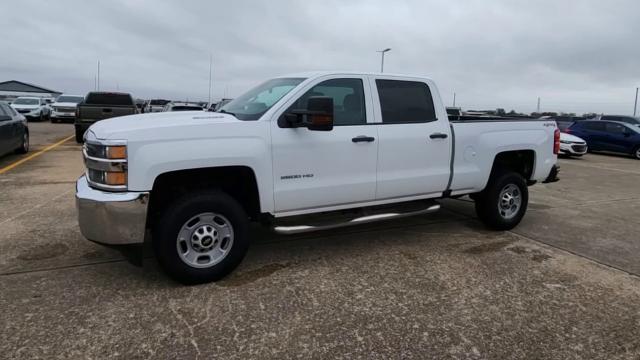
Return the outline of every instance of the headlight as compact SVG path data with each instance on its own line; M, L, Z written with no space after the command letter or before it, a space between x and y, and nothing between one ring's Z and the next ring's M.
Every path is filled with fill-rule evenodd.
M103 142L91 137L91 132L87 130L83 152L84 159L87 170L86 174L90 184L96 188L113 191L123 191L127 189L127 148L124 141L109 141Z
M571 141L561 140L560 139L560 143L567 144L571 144Z

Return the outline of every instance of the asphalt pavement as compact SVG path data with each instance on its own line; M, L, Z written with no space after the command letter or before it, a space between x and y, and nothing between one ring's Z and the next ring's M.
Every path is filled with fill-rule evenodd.
M73 196L75 180L83 171L80 147L70 140L0 175L0 357L11 359L56 358L222 358L226 359L269 358L460 358L483 359L528 358L593 359L640 358L640 219L640 161L621 156L587 154L583 159L561 159L561 182L530 187L530 211L514 231L496 232L485 230L473 215L473 203L466 199L445 201L438 214L293 237L278 236L258 227L253 230L255 241L240 268L221 282L187 287L175 283L161 273L152 257L145 259L143 268L129 264L119 252L84 240L78 230ZM33 153L74 133L70 124L30 123ZM25 157L16 155L0 158L0 169Z

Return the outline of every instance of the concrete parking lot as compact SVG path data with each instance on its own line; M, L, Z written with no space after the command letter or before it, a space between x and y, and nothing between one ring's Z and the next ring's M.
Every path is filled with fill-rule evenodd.
M487 232L474 217L472 203L463 199L444 201L444 209L436 215L293 237L278 236L255 228L255 241L242 266L222 282L190 287L181 286L164 276L150 257L141 268L129 264L119 252L85 241L78 231L74 202L74 182L83 170L80 147L71 140L0 174L0 358L56 358L262 358L560 358L638 359L640 355L640 161L620 156L590 154L581 159L561 159L561 182L531 187L530 210L518 228L507 232ZM70 124L31 123L33 153L74 133ZM0 159L0 170L24 157L11 155Z

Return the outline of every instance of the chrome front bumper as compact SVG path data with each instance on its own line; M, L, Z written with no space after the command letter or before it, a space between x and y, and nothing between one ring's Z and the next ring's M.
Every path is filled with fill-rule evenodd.
M78 212L78 217L81 233L88 239L95 242L108 245L115 245L138 244L144 241L147 211L149 196L149 192L109 192L97 190L90 187L84 175L77 180L76 187L76 205Z

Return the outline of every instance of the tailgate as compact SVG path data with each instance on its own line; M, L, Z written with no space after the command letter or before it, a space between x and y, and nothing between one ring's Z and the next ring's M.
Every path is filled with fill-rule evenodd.
M96 105L83 105L79 107L79 120L86 121L95 122L95 121L121 116L136 114L136 110L134 106L118 106L108 105L104 106Z

